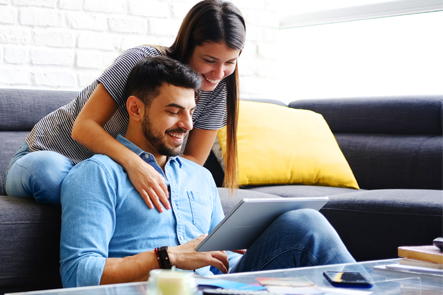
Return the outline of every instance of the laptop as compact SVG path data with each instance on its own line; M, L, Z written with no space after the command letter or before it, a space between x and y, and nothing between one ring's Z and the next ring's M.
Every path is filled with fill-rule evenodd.
M289 198L280 198L246 198L240 201L232 211L222 220L196 248L195 250L199 252L225 250L233 250L248 249L252 244L277 217L286 212L294 210L308 208L316 210L320 210L328 201L329 197L311 197Z

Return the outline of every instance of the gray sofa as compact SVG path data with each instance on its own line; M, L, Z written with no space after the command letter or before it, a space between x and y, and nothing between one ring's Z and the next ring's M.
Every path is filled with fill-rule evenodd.
M336 229L355 258L360 261L396 257L396 250L399 245L429 244L435 237L443 235L442 224L443 197L442 190L442 157L443 141L442 136L443 96L428 97L370 98L366 99L302 100L291 103L288 107L308 109L323 114L335 136L359 183L361 190L331 187L296 185L259 186L242 188L233 196L229 196L225 188L219 190L225 212L229 211L240 198L277 196L284 197L315 196L330 196L330 201L321 211ZM4 184L6 169L11 158L35 123L46 114L67 103L76 96L77 92L8 89L0 89L0 294L7 292L57 288L61 287L58 269L59 251L60 207L38 204L34 200L12 198L5 195ZM212 173L219 187L223 180L223 172L212 153L205 165Z
M335 228L353 256L359 261L397 257L397 247L403 245L421 245L432 244L432 239L443 235L443 156L443 138L442 134L443 120L443 95L438 96L384 97L297 100L288 105L292 108L312 110L323 115L333 133L359 184L360 190L343 188L300 185L280 185L245 187L239 193L237 198L241 198L250 192L271 194L283 197L321 196L329 196L330 200L321 211ZM212 153L205 165L212 172L219 186L223 180L223 171Z

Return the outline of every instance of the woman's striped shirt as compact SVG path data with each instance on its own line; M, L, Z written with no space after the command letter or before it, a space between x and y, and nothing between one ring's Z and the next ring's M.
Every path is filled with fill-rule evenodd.
M101 83L118 105L118 110L110 120L105 124L104 129L115 138L119 134L125 134L128 126L129 119L126 107L126 99L123 94L127 78L131 70L138 61L146 57L161 55L159 51L153 47L147 46L140 46L126 51L116 59L114 63L107 69L103 73L99 78L81 92L73 101L49 114L38 122L25 140L32 151L48 150L57 152L67 157L75 164L92 156L93 153L71 138L72 127L75 120L97 86ZM224 80L212 91L202 91L193 115L193 120L194 128L213 130L221 128L226 125L226 85Z

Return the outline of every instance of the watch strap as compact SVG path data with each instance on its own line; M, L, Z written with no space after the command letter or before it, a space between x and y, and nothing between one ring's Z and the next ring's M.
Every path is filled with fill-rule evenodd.
M156 248L155 251L157 255L157 258L162 269L171 269L173 265L172 264L170 261L168 253L168 246L161 246L163 247Z

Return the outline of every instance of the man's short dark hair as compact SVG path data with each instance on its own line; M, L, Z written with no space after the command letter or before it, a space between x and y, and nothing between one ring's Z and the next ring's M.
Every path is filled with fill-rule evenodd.
M197 73L188 66L183 64L176 60L165 56L156 56L154 57L147 57L141 60L134 66L129 75L126 83L124 95L126 100L130 96L135 96L141 100L148 107L151 103L153 98L157 97L159 95L161 86L165 83L179 87L194 89L197 100L201 84L201 78Z

